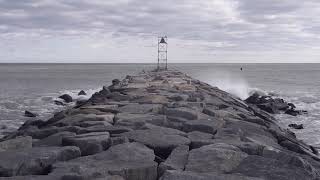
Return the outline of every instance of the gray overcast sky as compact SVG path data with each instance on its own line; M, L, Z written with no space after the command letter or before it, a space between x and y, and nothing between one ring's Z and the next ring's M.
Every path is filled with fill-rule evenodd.
M116 62L155 62L157 54L157 35L166 34L169 38L169 62L176 62L258 62L320 62L320 0L0 0L0 62Z

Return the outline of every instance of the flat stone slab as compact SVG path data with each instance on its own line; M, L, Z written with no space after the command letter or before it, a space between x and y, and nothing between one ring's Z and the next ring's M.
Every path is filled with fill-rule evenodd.
M266 179L251 177L245 176L237 174L227 174L207 173L197 173L188 171L184 171L168 170L170 171L166 171L164 175L159 179L162 180L264 180Z
M137 114L155 113L161 112L163 106L159 104L128 104L130 105L126 105L119 108L120 111L123 112Z
M110 146L110 134L107 132L93 132L95 133L91 133L78 135L71 137L66 137L62 139L62 144L65 146L74 146L79 147L81 151L81 155L84 156L95 154L105 150Z
M71 146L67 146L65 147L40 147L32 148L21 150L10 151L0 152L0 176L8 176L31 175L39 175L47 173L49 167L54 163L58 161L65 161L70 160L76 158L80 156L80 152L79 148Z
M183 131L187 132L198 131L211 134L215 134L216 133L218 129L222 128L225 123L223 120L217 119L213 119L215 120L200 120L188 121L184 124L183 129Z
M254 156L249 156L242 161L241 162L232 172L233 173L241 173L241 174L253 177L260 177L265 179L282 180L302 179L306 179L304 180L311 179L316 179L320 178L318 172L311 169L310 168L302 167L297 164L296 165L292 162L291 164L287 162L279 160L257 156L252 155Z
M18 137L14 139L9 140L0 142L0 152L7 151L23 149L28 148L32 148L32 137L28 136L24 137Z
M76 135L76 133L65 131L67 132L60 132L52 135L48 137L35 142L33 144L34 147L41 146L62 146L62 139L65 137L72 137Z
M126 143L118 145L112 147L106 151L91 156L87 156L76 159L66 162L60 162L53 165L53 172L49 174L66 178L67 177L76 177L80 179L94 179L104 177L110 175L119 175L125 179L136 180L157 180L157 164L158 163L154 162L155 156L152 150L148 148L142 144L138 143Z
M222 143L207 145L197 149L191 150L189 154L188 162L186 166L186 171L191 171L201 173L211 173L209 172L218 173L225 173L229 172L238 166L242 160L248 156L248 155L243 152L238 148L234 146Z
M95 121L102 121L107 122L113 124L114 114L109 113L111 114L98 115L94 114L79 114L71 116L68 116L54 123L53 125L60 126L67 126L78 125L82 123L80 122Z
M165 108L164 111L165 115L170 116L184 118L190 120L194 120L198 119L198 114L199 112L195 110L188 108L182 107L178 107L180 108Z
M120 113L116 115L115 120L115 125L128 127L129 128L135 129L139 129L147 123L148 123L159 126L163 126L165 125L167 121L165 116L164 115L154 114L140 114L124 113Z
M116 104L113 104L109 105L102 105L86 106L80 107L80 109L94 109L98 110L102 112L113 113L117 113L119 112L118 107L118 105Z

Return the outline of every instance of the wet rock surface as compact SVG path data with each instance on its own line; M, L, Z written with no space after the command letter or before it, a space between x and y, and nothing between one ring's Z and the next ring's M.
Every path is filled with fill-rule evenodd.
M78 180L159 180L208 180L215 179L238 180L300 179L313 180L320 179L320 164L317 150L301 141L297 140L294 134L290 130L280 127L275 119L270 114L282 112L293 115L297 115L304 112L295 110L295 106L280 99L255 95L248 98L245 102L217 88L192 78L180 72L172 70L168 71L153 71L140 73L134 76L127 76L124 80L114 79L110 87L103 87L102 91L95 93L89 100L84 101L72 108L68 108L55 114L49 120L28 120L19 130L8 135L0 140L0 179L63 180L71 179ZM71 102L72 98L64 96L65 102ZM302 128L297 124L292 124L292 128Z
M274 114L284 113L289 115L296 116L307 113L307 111L301 110L295 110L296 106L292 103L285 102L283 99L279 98L274 98L270 96L262 95L258 93L255 93L253 94L245 100L245 102L251 105L255 106L260 109L269 113Z

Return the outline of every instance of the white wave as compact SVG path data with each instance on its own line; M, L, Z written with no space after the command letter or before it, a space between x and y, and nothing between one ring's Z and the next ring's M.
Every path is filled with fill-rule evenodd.
M203 80L213 86L215 86L229 93L242 99L244 99L248 98L252 89L250 87L247 81L243 78L241 74L232 73L224 71L217 71L215 72L207 72L202 78Z
M60 91L61 96L63 94L67 94L71 96L75 101L80 100L86 100L90 98L93 94L101 90L101 88L97 88L95 89L90 89L84 90L86 93L86 95L80 95L79 97L78 93L82 90L80 89L70 90L66 90Z

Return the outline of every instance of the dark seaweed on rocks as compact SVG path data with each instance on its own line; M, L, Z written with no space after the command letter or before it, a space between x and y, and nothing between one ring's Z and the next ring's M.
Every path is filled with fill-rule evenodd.
M200 180L218 179L237 180L282 180L301 179L312 180L320 179L320 165L317 149L297 140L293 132L280 127L270 113L285 112L289 110L296 111L295 106L280 99L255 95L243 101L217 88L190 77L178 71L160 71L142 72L136 75L127 76L124 80L114 79L110 87L104 87L101 91L94 94L89 100L78 103L75 107L64 110L55 114L48 121L34 120L29 120L17 131L10 134L0 141L0 179L17 179L54 180L77 179L85 180L98 179L127 180L177 180L181 179Z

